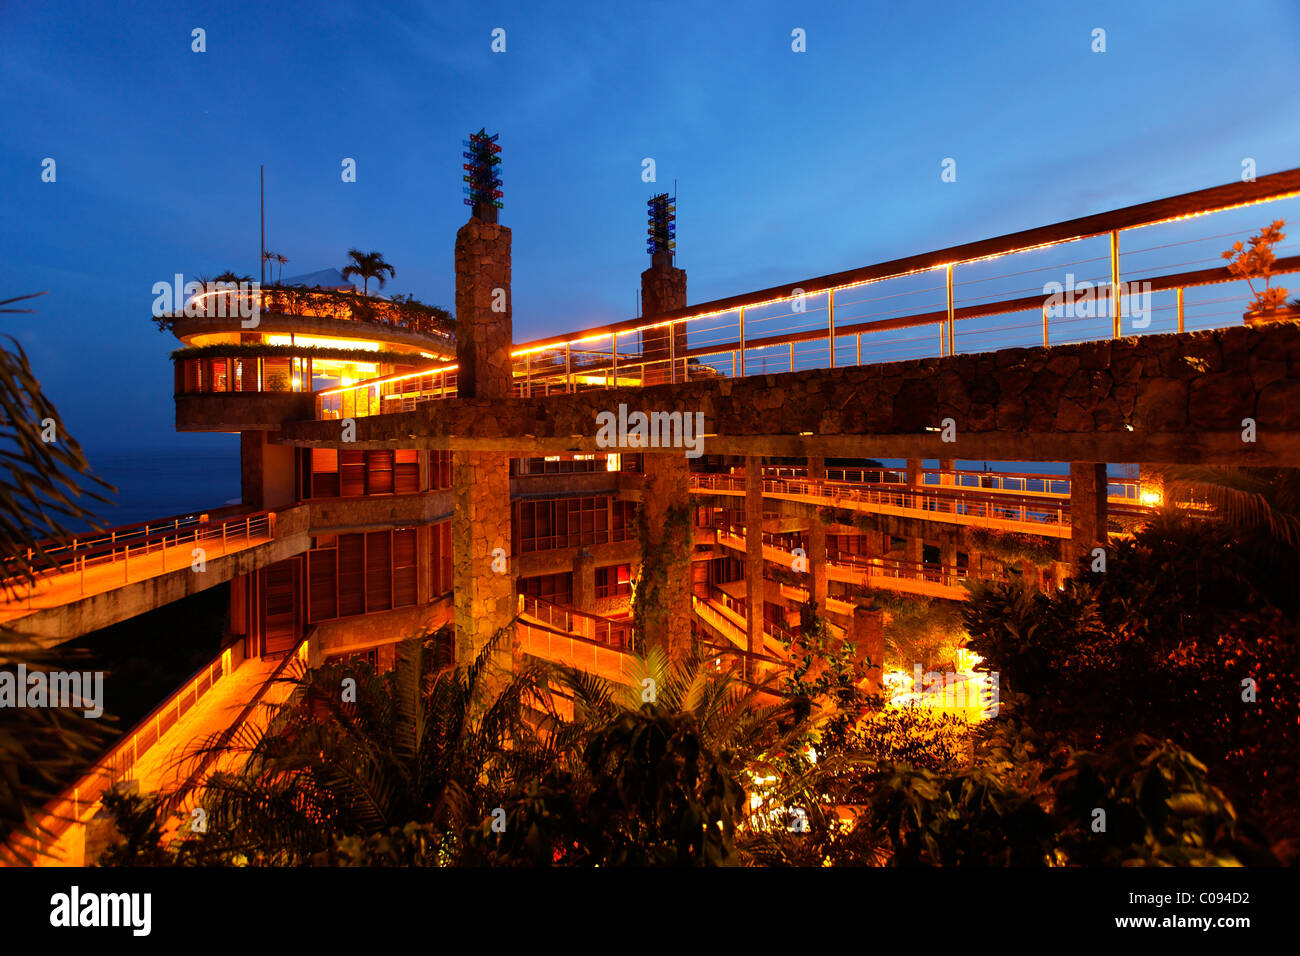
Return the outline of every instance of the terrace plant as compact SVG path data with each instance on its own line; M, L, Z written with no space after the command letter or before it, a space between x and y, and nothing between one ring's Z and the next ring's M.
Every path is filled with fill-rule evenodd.
M1247 240L1247 245L1238 240L1231 249L1220 254L1228 263L1228 273L1246 280L1253 296L1247 315L1266 318L1274 315L1285 305L1286 288L1271 288L1271 280L1276 260L1274 247L1287 236L1282 230L1286 221L1278 219ZM1263 279L1262 288L1256 288L1255 279Z
M377 281L379 288L383 288L386 282L385 274L390 278L395 277L395 268L386 262L382 254L376 251L364 253L354 248L348 251L351 262L342 269L342 274L345 279L355 275L363 278L363 295L368 295L368 282L372 279Z

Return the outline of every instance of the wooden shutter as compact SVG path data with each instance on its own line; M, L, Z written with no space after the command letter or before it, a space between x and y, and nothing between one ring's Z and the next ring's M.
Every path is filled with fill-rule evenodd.
M311 480L310 487L313 497L324 498L340 497L339 454L337 450L314 448L311 450Z
M391 558L392 540L390 531L369 532L365 535L366 595L366 613L392 609L392 569Z
M338 613L341 617L365 613L364 587L365 567L365 536L361 534L346 534L338 536Z
M415 529L398 529L393 532L392 578L393 607L409 606L417 603L417 577L416 544L417 533Z
M332 548L313 550L308 553L309 563L309 610L308 621L313 622L332 619L338 616L337 549Z
M366 491L365 484L365 452L358 450L339 451L339 471L340 495L346 497L364 495Z
M394 487L394 452L390 450L374 450L365 452L367 478L366 493L370 495L383 494L392 494Z
M265 571L265 654L282 653L292 649L298 635L296 608L296 572L298 565L294 558L269 566Z
M397 494L414 494L419 492L419 470L417 458L417 451L413 449L403 449L394 451L393 478L393 491Z

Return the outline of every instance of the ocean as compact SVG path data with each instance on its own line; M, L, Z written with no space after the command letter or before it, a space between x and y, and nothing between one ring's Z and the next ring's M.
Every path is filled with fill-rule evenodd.
M116 494L107 495L116 506L94 506L104 523L111 527L148 521L239 503L241 497L239 447L236 443L228 450L165 450L151 449L128 452L119 449L105 453L86 450L87 458L96 474L117 488Z

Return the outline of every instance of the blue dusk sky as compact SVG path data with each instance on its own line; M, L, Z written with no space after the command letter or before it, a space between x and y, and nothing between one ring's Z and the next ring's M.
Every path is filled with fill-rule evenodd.
M0 297L45 290L36 315L4 317L4 328L21 342L71 430L88 449L199 452L230 446L234 438L174 433L170 351L178 345L151 322L152 286L177 274L258 273L258 164L266 165L266 246L289 256L285 276L343 265L348 247L381 250L397 272L384 290L454 307L453 239L463 221L461 139L481 126L501 134L506 224L513 229L513 303L516 340L632 317L645 254L645 199L678 181L678 265L686 269L694 303L1236 180L1248 156L1263 174L1300 165L1300 0L884 3L466 3L0 2ZM940 161L957 159L957 183L941 183ZM655 159L658 183L641 181L644 157ZM191 52L192 29L206 30L206 53ZM806 30L806 53L791 51L792 29ZM41 182L44 158L57 161L57 181ZM341 163L355 158L357 182L342 182ZM491 52L496 27L506 30L506 53ZM1106 30L1106 52L1092 52L1092 31Z

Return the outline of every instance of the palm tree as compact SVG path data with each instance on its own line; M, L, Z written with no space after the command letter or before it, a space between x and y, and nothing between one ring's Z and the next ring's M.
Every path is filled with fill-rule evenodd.
M0 452L6 473L0 480L0 595L8 597L30 585L52 560L42 544L72 538L68 523L103 524L80 499L84 496L107 504L108 498L84 486L87 481L108 492L114 489L93 475L78 443L67 433L55 407L43 393L21 346L10 337L14 349L0 346ZM86 719L79 710L16 708L8 713L0 733L0 836L44 837L35 821L40 809L58 795L94 753L103 736L98 721ZM16 628L0 625L0 664L25 666L32 672L68 666L68 652L42 649ZM17 842L0 847L0 858L7 862L28 862L31 855ZM35 295L0 300L0 314L33 311L6 307ZM43 431L52 424L55 441L46 441Z
M345 279L355 275L363 278L363 294L368 295L368 281L373 278L377 280L379 287L383 288L386 282L385 273L391 278L395 276L395 269L385 261L383 255L378 252L363 253L359 250L354 248L349 250L348 254L352 261L342 269L342 275Z
M468 667L435 669L433 641L415 638L400 643L393 672L381 676L365 665L332 664L307 674L298 691L259 729L243 728L232 738L215 737L188 757L227 755L246 758L241 771L214 775L204 785L203 803L209 812L209 851L219 858L292 865L332 859L339 845L384 838L411 825L430 836L429 854L419 862L445 864L454 861L459 834L488 818L502 791L559 760L559 737L539 734L524 718L531 710L549 724L557 720L545 682L548 666L528 664L502 682L493 670L492 657L502 643L502 631ZM340 692L348 678L355 682L355 696Z
M1220 519L1239 531L1261 532L1264 537L1294 548L1300 548L1300 470L1294 468L1189 466L1161 464L1142 466L1147 474L1159 478L1164 484L1166 503L1187 499L1204 501L1216 511Z
M279 267L277 274L277 284L279 283L282 277L282 271L283 265L289 261L283 254L276 253L274 257Z

